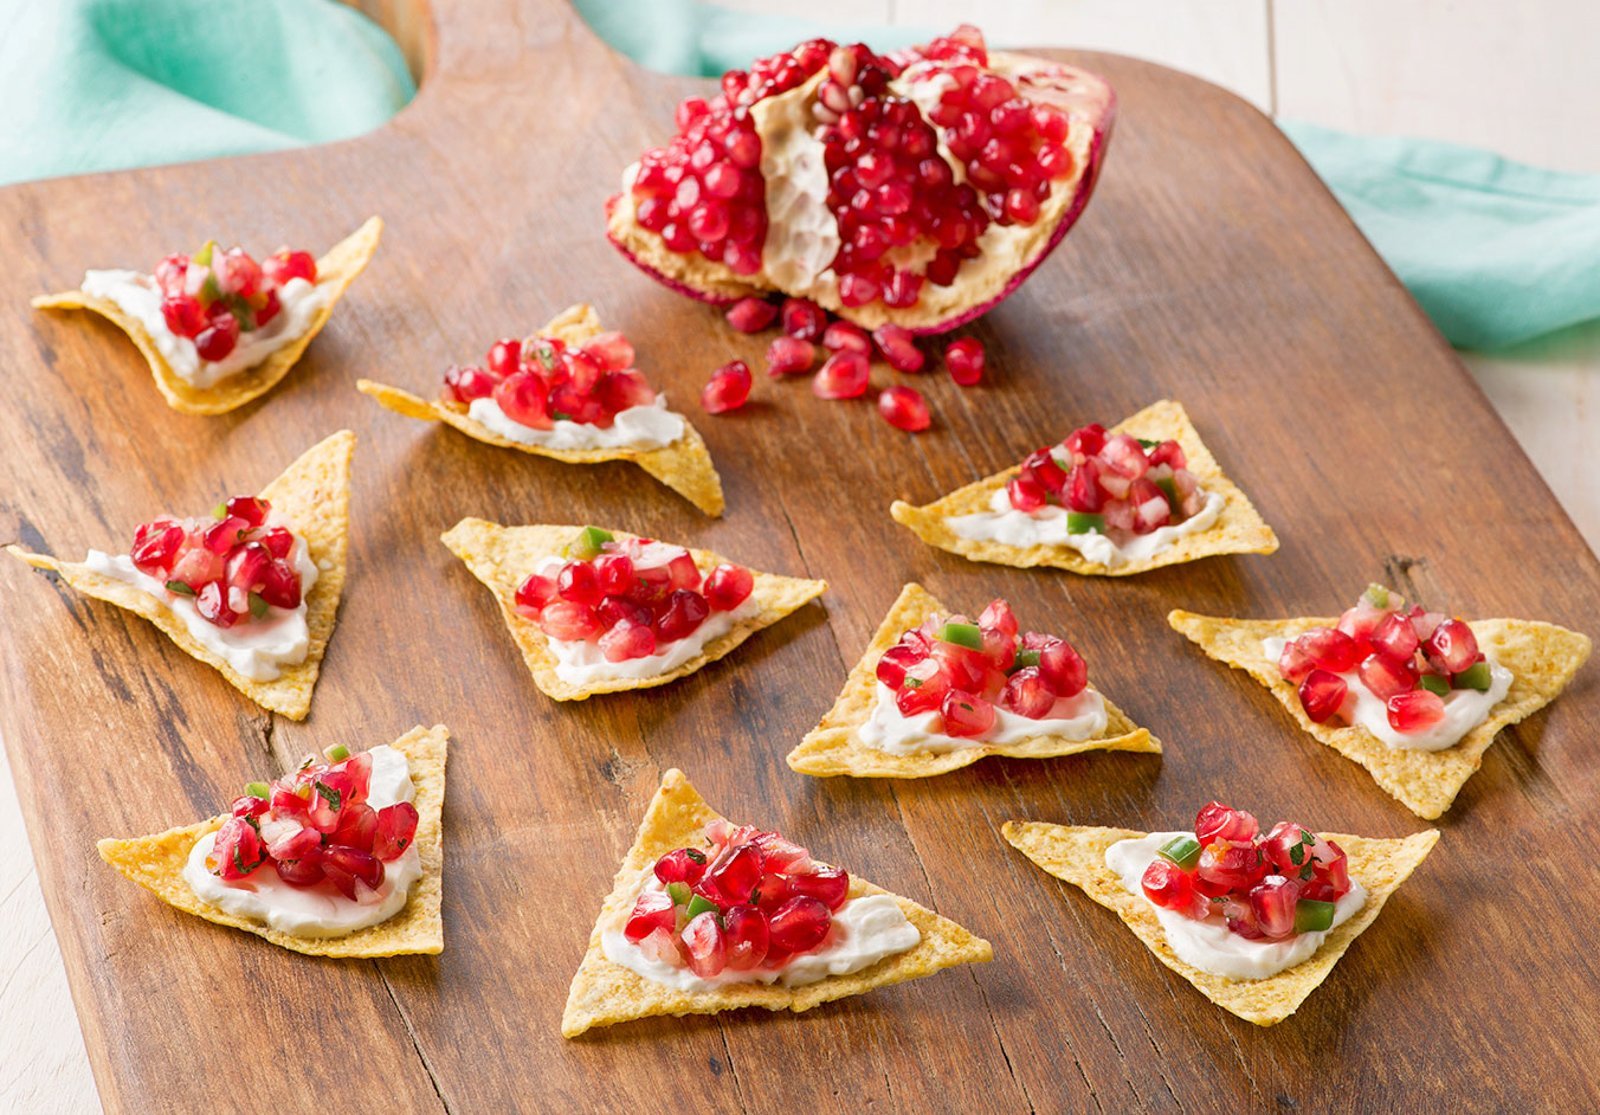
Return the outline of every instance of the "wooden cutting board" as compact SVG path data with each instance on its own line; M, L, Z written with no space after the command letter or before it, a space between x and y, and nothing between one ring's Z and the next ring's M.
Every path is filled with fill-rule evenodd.
M1375 578L1467 614L1539 617L1600 635L1596 560L1449 349L1270 121L1231 94L1174 71L1112 55L1069 55L1115 84L1123 110L1098 196L1072 237L1020 292L977 326L994 373L977 391L925 377L937 425L917 439L889 429L868 404L821 403L801 383L760 382L754 404L731 418L699 420L728 488L728 515L713 522L624 464L577 469L490 448L381 410L353 389L361 375L432 393L442 369L583 299L631 335L652 378L686 406L714 366L765 347L638 274L603 241L601 203L629 159L668 133L675 100L700 85L641 72L607 50L559 3L396 0L376 6L425 73L416 101L379 133L321 149L17 186L0 192L0 251L9 275L0 314L0 536L66 556L119 543L155 511L189 512L268 479L311 442L343 426L358 431L351 578L309 721L269 718L142 621L0 561L0 720L100 1089L110 1111L313 1106L320 1110L989 1110L1594 1108L1599 897L1593 861L1600 700L1592 666L1550 711L1503 735L1444 821L1441 845L1294 1018L1266 1031L1227 1016L1158 964L1114 916L1012 852L997 831L1010 818L1151 828L1179 824L1212 796L1330 830L1396 837L1425 827L1353 765L1302 735L1258 684L1205 659L1162 621L1170 607L1263 617L1336 611ZM557 1019L600 901L663 769L679 765L726 814L779 828L831 859L991 938L996 960L793 1016L758 1012L627 1025L564 1042ZM169 910L101 864L93 842L211 814L243 784L336 741L363 748L435 720L452 728L443 956L353 963L310 960ZM782 757L823 712L903 581L970 610L1003 593L1027 625L1066 632L1086 652L1099 685L1167 742L1166 754L986 762L928 782L816 781L790 773ZM488 595L436 538L466 514L508 521L597 521L721 551L761 568L830 580L825 598L701 673L665 689L559 706L535 691ZM927 548L887 517L892 498L923 500L996 470L1090 419L1110 422L1167 395L1178 399L1284 541L1276 556L1215 559L1119 581L975 565ZM130 343L92 316L34 314L28 296L76 284L86 266L142 265L215 234L257 248L328 245L374 212L389 223L380 253L291 378L261 402L222 418L184 417L163 405Z

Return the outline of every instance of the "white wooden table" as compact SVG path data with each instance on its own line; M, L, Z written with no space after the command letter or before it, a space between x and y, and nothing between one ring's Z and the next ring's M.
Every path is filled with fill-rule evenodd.
M1485 147L1524 161L1566 170L1600 174L1600 130L1594 127L1593 106L1600 101L1600 75L1592 65L1593 46L1600 41L1600 7L1578 0L1539 0L1510 5L1491 0L1052 0L774 0L719 0L725 6L803 16L857 26L878 22L936 26L978 22L994 43L1038 43L1115 51L1156 60L1216 81L1271 114L1362 132L1429 136ZM99 1108L62 964L27 847L9 767L0 761L0 1029L0 1112L87 1112ZM1600 550L1600 322L1510 354L1465 355L1466 362L1589 542Z

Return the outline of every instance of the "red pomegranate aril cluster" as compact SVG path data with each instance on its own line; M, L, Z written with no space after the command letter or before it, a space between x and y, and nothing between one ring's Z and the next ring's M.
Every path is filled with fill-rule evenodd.
M235 496L217 507L212 520L160 517L137 527L129 558L137 570L163 583L169 592L194 599L197 612L211 624L226 629L265 615L269 606L293 610L302 603L302 579L291 558L295 537L286 527L266 524L271 504L255 496Z
M157 266L153 277L162 295L161 308L166 327L175 335L193 340L200 359L214 363L224 360L235 350L241 334L266 327L281 311L279 290L296 277L315 284L317 273L316 261L308 252L283 249L260 263L238 246L224 251L211 241L193 256L179 254L167 255Z
M411 802L400 802L374 810L368 803L372 760L367 752L328 762L305 761L297 771L271 783L253 783L231 806L231 814L218 830L206 866L226 882L245 880L269 863L285 884L306 889L325 883L350 900L359 900L358 884L372 892L382 887L386 864L400 858L413 845L419 814ZM343 748L336 748L332 755L347 755Z
M845 871L814 861L807 850L778 835L718 819L705 827L705 846L676 849L657 859L653 874L662 889L647 889L639 896L624 925L624 936L651 956L709 979L725 971L780 970L792 957L823 947L830 934L833 915L848 899L849 877Z
M906 633L880 657L875 669L876 679L891 691L899 714L909 717L937 711L944 734L959 737L980 737L994 725L997 707L1035 721L1049 717L1059 701L1075 698L1087 687L1087 666L1072 644L1053 635L1021 631L1008 602L997 598L984 609L976 623L959 614L947 618L933 617Z
M1248 939L1280 940L1303 932L1330 928L1336 902L1351 890L1347 856L1338 845L1289 821L1279 822L1263 837L1254 815L1213 801L1198 811L1192 840L1181 837L1165 844L1143 873L1143 893L1155 905L1199 920L1220 915L1232 932Z
M452 366L445 372L442 398L449 405L468 407L475 399L492 398L507 418L528 428L548 430L560 419L609 429L620 411L655 403L656 393L634 365L635 349L621 332L600 333L577 345L569 345L560 338L539 336L525 342L512 338L498 340L490 349L482 366Z
M1389 726L1401 733L1424 731L1439 723L1445 715L1444 696L1456 689L1488 690L1492 681L1489 666L1468 623L1415 605L1407 608L1404 598L1381 585L1370 585L1355 606L1345 611L1334 628L1315 627L1286 642L1277 666L1284 679L1296 685L1305 714L1316 723L1348 721L1352 702L1347 675L1352 674L1385 705Z
M1078 429L1057 446L1036 451L1023 461L1019 472L1007 482L1006 489L1012 508L1031 514L1052 505L1065 507L1069 513L1068 528L1075 533L1118 531L1139 536L1181 522L1198 513L1206 504L1197 479L1187 468L1186 456L1177 441L1149 442L1124 434L1110 434L1097 423Z
M594 642L608 661L618 662L655 655L664 646L695 633L712 612L729 612L741 606L754 590L754 575L744 567L724 563L703 575L688 551L677 548L668 561L643 564L651 540L619 541L593 527L585 529L583 538L595 542L593 557L574 556L552 574L536 572L524 579L515 593L515 608L553 640Z
M740 408L747 402L752 388L752 376L748 366L743 360L733 360L716 370L702 389L701 400L702 409L711 414L719 414Z

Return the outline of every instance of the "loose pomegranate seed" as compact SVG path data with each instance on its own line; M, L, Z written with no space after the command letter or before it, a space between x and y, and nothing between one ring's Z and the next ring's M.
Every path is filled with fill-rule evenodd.
M371 843L371 851L381 861L388 862L398 858L412 845L419 818L417 808L410 802L398 802L377 811L375 831Z
M1448 673L1455 674L1469 669L1478 658L1479 650L1475 635L1466 623L1457 619L1449 619L1438 625L1427 641L1428 651Z
M920 372L925 364L925 354L916 346L914 337L909 330L897 325L885 324L874 330L872 334L873 339L884 358L894 370L910 373Z
M224 309L221 313L214 313L208 318L204 327L193 337L198 356L203 361L215 363L226 359L234 350L239 339L240 327L238 320Z
M1311 659L1318 668L1337 674L1347 673L1355 669L1362 657L1361 650L1353 638L1336 629L1314 628L1302 634L1296 641L1302 652Z
M809 372L814 365L816 357L815 346L810 342L785 335L781 335L772 341L766 354L768 375L777 376Z
M1347 696L1348 688L1343 678L1334 673L1318 668L1311 671L1300 684L1299 695L1302 706L1307 716L1315 723L1323 723L1339 713Z
M944 734L960 738L974 738L982 735L991 729L996 718L994 706L982 697L959 689L951 689L945 695L941 703Z
M751 371L743 360L734 360L722 366L710 377L701 394L701 405L708 414L720 414L742 407L747 402L752 386Z
M161 305L164 322L169 330L180 337L194 338L206 327L207 319L198 299L185 292L181 292L164 296Z
M714 611L730 611L738 607L752 592L754 585L754 575L746 568L729 564L716 566L707 576L704 583L704 592L707 602Z
M656 653L657 647L656 636L650 625L625 620L614 625L599 637L598 644L607 661L618 662L647 657Z
M1038 636L1031 633L1023 641L1024 648L1037 650L1039 654L1039 669L1046 683L1063 699L1071 698L1083 691L1087 682L1087 667L1083 658L1070 643L1053 636Z
M604 593L594 566L584 560L571 560L562 565L556 579L556 592L562 599L576 604L593 606L598 604L603 597Z
M824 399L842 399L859 397L865 393L869 384L870 366L867 358L859 353L846 350L832 355L823 365L812 382L813 393Z
M506 338L498 341L489 349L486 361L487 370L495 377L504 378L520 371L522 364L522 345L520 340L513 338Z
M599 361L607 371L620 371L634 367L635 348L622 333L615 331L607 331L596 335L582 344L581 351Z
M831 927L831 916L827 906L817 899L805 896L799 896L790 899L775 911L768 920L770 946L778 948L789 954L805 952L820 945L826 938Z
M725 907L745 901L764 874L761 853L753 843L743 843L733 847L718 858L707 872L697 889L703 894Z
M1030 513L1043 509L1049 503L1049 492L1036 479L1019 473L1006 482L1006 489L1011 506L1019 511Z
M325 877L322 865L322 850L318 848L297 859L274 859L272 864L280 878L289 885L302 888L312 887L323 881Z
M1440 696L1427 690L1419 689L1390 697L1386 704L1388 724L1397 732L1408 733L1423 731L1436 725L1444 718L1445 712L1444 702Z
M709 979L721 973L726 965L726 945L724 933L715 913L706 911L693 918L683 930L684 959L692 972L699 977Z
M737 331L748 334L758 333L770 327L777 318L779 311L778 306L771 302L755 297L747 297L735 303L726 314L727 321Z
M1379 622L1373 630L1370 639L1377 652L1398 663L1408 663L1419 647L1420 641L1410 618L1398 613L1391 613Z
M656 891L647 891L639 895L624 927L624 936L629 940L637 943L658 929L664 929L670 932L676 928L674 902L667 893Z
M1028 666L1017 670L1010 675L1001 693L1000 704L1013 713L1031 719L1043 719L1049 716L1057 701L1056 693L1045 680L1037 667Z
M1247 843L1255 839L1259 831L1258 821L1251 813L1233 808L1213 800L1198 811L1194 827L1195 836L1203 845L1218 840L1240 843Z
M985 352L981 343L975 338L967 337L950 342L945 349L945 360L952 379L961 386L974 386L982 380L985 366Z
M1295 923L1295 908L1299 897L1300 885L1295 881L1276 874L1267 876L1249 892L1249 900L1257 927L1266 937L1279 938L1293 934Z
M1196 895L1193 877L1174 864L1158 856L1149 863L1141 877L1141 887L1146 897L1156 906L1183 912L1193 909Z
M263 600L270 606L288 609L298 608L302 599L302 584L299 572L282 559L273 559L268 565L258 591Z
M781 315L783 332L791 337L806 341L817 341L823 336L827 323L827 313L820 307L806 299L788 298L782 304Z
M373 890L377 889L383 884L384 870L382 863L369 852L342 845L329 845L323 851L323 869L332 879L334 868ZM356 898L353 888L345 892L347 897Z
M931 418L926 401L918 391L910 387L895 385L887 388L879 394L878 411L893 427L909 432L920 432L930 427Z
M1363 684L1381 700L1387 702L1390 698L1415 689L1417 682L1417 673L1408 661L1398 661L1381 654L1375 653L1366 657L1358 668L1358 674Z
M697 591L681 589L672 592L667 609L656 622L655 627L658 644L674 641L685 637L697 630L708 614L710 610L705 598Z
M271 256L261 264L262 271L266 278L275 284L281 286L296 278L315 283L317 276L316 259L308 252L283 249Z
M163 580L167 579L165 575L171 568L173 560L185 538L184 527L174 523L163 526L158 526L136 541L129 556L133 563L140 571Z
M766 915L755 906L739 905L728 910L723 917L726 957L726 968L734 970L749 970L759 966L766 957L769 944L769 932Z
M871 357L872 343L865 331L852 323L841 321L834 321L828 325L822 336L822 346L830 352L853 351Z
M823 865L810 872L795 873L788 877L788 885L794 895L813 898L819 901L830 911L834 911L844 904L848 895L849 874L839 868Z
M664 855L658 859L654 867L654 874L664 884L683 882L692 886L700 881L706 870L707 858L703 853L693 849L678 849Z
M494 400L504 414L514 422L534 429L551 429L553 424L547 389L543 379L531 372L519 372L508 377L494 387L492 393Z
M558 599L546 605L540 614L539 623L542 630L550 638L565 641L585 641L600 634L601 626L594 610L587 606Z

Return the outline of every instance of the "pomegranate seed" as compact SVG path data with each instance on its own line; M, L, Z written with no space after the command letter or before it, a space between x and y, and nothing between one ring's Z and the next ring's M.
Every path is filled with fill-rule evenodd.
M1197 868L1197 880L1202 889L1214 895L1230 891L1247 890L1267 873L1267 864L1261 850L1252 843L1233 843L1224 839L1215 839L1208 843L1204 842Z
M258 593L269 606L287 609L298 608L302 599L302 584L299 572L282 559L273 559L266 569Z
M1048 717L1058 700L1055 692L1043 678L1038 668L1029 666L1018 669L1008 678L1000 697L1001 704L1011 712L1030 719L1042 719Z
M703 853L690 849L678 849L659 858L654 867L654 874L664 884L683 882L692 886L700 881L705 872L707 859Z
M1152 467L1156 467L1164 464L1170 467L1175 471L1186 468L1187 458L1178 442L1174 440L1166 440L1148 452L1148 458Z
M721 855L708 871L697 889L707 897L725 907L744 902L762 877L762 855L753 843L742 843Z
M657 639L651 625L624 620L613 626L599 637L598 644L607 661L618 662L647 657L657 652Z
M848 898L849 876L847 872L834 867L823 865L812 871L793 874L788 877L788 885L794 895L813 898L819 901L831 911L836 911Z
M220 581L212 581L203 586L196 595L195 606L200 615L215 626L226 628L233 626L239 618L239 614L229 607L226 601L223 587Z
M130 554L130 558L137 569L149 575L165 580L165 574L171 569L172 561L184 540L185 534L183 527L173 523L152 531L136 542Z
M558 599L546 605L540 614L539 624L543 632L550 638L562 641L585 641L599 634L601 628L594 608Z
M647 891L639 895L624 927L624 936L629 940L637 943L660 928L670 932L676 928L676 913L673 899L663 891Z
M841 321L834 321L828 325L822 336L822 346L831 352L837 352L847 350L854 351L870 357L872 349L872 343L865 331L852 323Z
M722 564L713 569L705 578L704 591L706 601L714 611L731 611L743 603L750 595L754 586L754 575L746 568L729 564Z
M1358 674L1363 684L1381 700L1386 701L1393 697L1415 689L1417 682L1417 673L1408 661L1398 661L1381 654L1374 653L1366 657L1358 668Z
M384 868L382 863L369 852L349 846L333 844L326 847L323 852L323 869L332 877L334 868L373 890L379 889L384 879ZM353 888L345 892L348 897L355 898Z
M474 367L458 367L452 364L444 374L444 396L446 400L469 405L474 399L491 397L499 381L481 369Z
M1338 674L1347 673L1356 668L1361 658L1361 649L1352 638L1338 630L1326 628L1311 628L1296 640L1303 654L1307 656L1321 669Z
M1144 450L1138 440L1127 434L1119 434L1107 438L1104 445L1097 454L1104 464L1118 474L1130 480L1142 478L1150 467Z
M951 687L977 693L985 690L990 668L989 660L978 650L940 640L934 643L930 655L939 665Z
M1376 651L1397 663L1408 663L1419 647L1420 641L1410 618L1398 613L1390 613L1374 627L1370 639Z
M709 414L720 414L742 407L747 402L752 386L752 377L748 366L743 360L734 360L715 371L703 389L701 396L701 407Z
M181 337L194 338L206 327L207 320L198 299L188 293L176 293L165 296L160 306L166 326L174 334Z
M501 379L521 371L522 357L522 345L520 340L513 338L506 338L498 341L490 348L486 360L487 370L494 376Z
M816 947L825 940L831 927L831 916L827 906L816 898L805 896L797 896L789 900L776 910L768 920L770 944L789 954L804 952Z
M1300 684L1299 695L1302 706L1307 716L1315 723L1324 723L1339 712L1345 701L1348 689L1347 684L1341 676L1318 667L1312 670Z
M1141 478L1132 482L1127 499L1134 511L1134 531L1138 534L1147 534L1169 523L1171 519L1171 507L1163 491L1152 481L1147 478Z
M565 563L560 569L556 579L556 592L562 599L576 604L593 606L598 604L604 595L596 570L588 561L573 560Z
M1107 432L1100 424L1096 423L1077 429L1065 440L1064 445L1073 454L1075 459L1097 456L1105 446L1107 439Z
M848 350L833 354L824 363L812 382L813 393L824 399L841 399L861 397L869 386L870 366L867 358L859 353Z
M1316 666L1315 660L1298 639L1292 639L1286 642L1278 660L1278 667L1281 675L1287 680L1298 685Z
M790 898L792 893L788 877L768 872L764 874L753 889L751 895L752 902L764 911L774 910Z
M514 597L517 610L528 618L537 619L542 609L557 596L557 584L555 578L535 573L526 578L518 587Z
M622 371L633 367L635 356L634 347L621 332L609 331L600 333L583 343L580 351L597 360L608 371Z
M1025 458L1020 467L1020 474L1036 484L1052 495L1062 495L1068 480L1068 474L1062 469L1048 449L1039 449Z
M950 683L940 662L930 657L909 666L905 671L904 686L896 692L896 705L901 714L908 717L939 709L945 694L950 688Z
M691 555L685 551L677 553L665 566L670 584L673 589L697 589L701 583L701 575Z
M381 861L388 862L398 858L411 846L420 817L416 808L411 802L398 802L377 811L375 831L371 843L371 851Z
M727 968L734 970L748 970L759 966L766 957L769 943L768 923L765 914L755 906L739 905L731 908L723 916Z
M1029 513L1043 509L1049 501L1049 493L1037 480L1019 473L1006 482L1006 489L1010 503L1016 510Z
M797 298L787 298L782 305L781 312L783 332L792 337L806 341L817 341L822 337L827 323L827 316L824 310L809 300Z
M951 342L945 347L945 360L952 379L960 386L972 386L982 381L985 365L985 352L981 342L968 336Z
M777 376L809 372L815 364L815 346L810 342L785 335L781 335L772 341L766 354L768 375Z
M880 658L875 669L875 675L878 680L892 690L898 690L904 681L907 669L926 658L926 653L903 644L898 644L887 649Z
M1234 809L1220 802L1212 801L1198 811L1194 827L1196 838L1203 844L1221 840L1237 843L1247 843L1255 839L1259 831L1259 824L1255 817L1247 811Z
M1475 635L1466 623L1457 619L1447 619L1437 627L1426 642L1431 657L1436 657L1440 665L1450 674L1460 673L1470 668L1478 658L1479 650Z
M1174 864L1158 856L1149 863L1141 877L1141 887L1146 897L1156 906L1186 913L1193 908L1196 894L1193 877Z
M1423 731L1436 725L1444 718L1445 712L1444 702L1440 696L1428 690L1418 689L1390 697L1386 703L1388 723L1396 732L1411 733Z
M726 317L730 325L739 332L749 334L761 332L770 327L777 318L779 310L775 304L755 297L749 297L736 302L727 312Z
M925 355L916 347L914 337L908 329L892 324L885 324L874 330L872 336L879 350L891 367L898 371L910 373L920 372L925 364Z
M879 396L877 408L885 420L897 428L909 432L920 432L930 427L931 419L926 402L921 394L913 388L897 385L886 388Z
M592 563L601 596L605 597L622 595L631 587L635 579L634 563L626 554L602 554Z
M1023 645L1028 649L1037 649L1040 655L1039 668L1042 676L1060 698L1066 699L1074 697L1086 687L1087 669L1085 661L1071 644L1054 636L1035 636L1030 633Z
M365 803L345 804L339 812L338 824L329 842L372 852L378 819L377 812Z
M215 862L214 872L225 880L238 880L246 877L258 867L264 857L264 848L254 828L244 818L230 817L217 831L209 859Z
M1262 846L1269 863L1278 874L1306 883L1314 880L1326 885L1334 893L1331 899L1317 900L1335 900L1349 890L1347 858L1338 846L1292 822L1282 821L1275 825L1268 834ZM1303 888L1301 896L1316 898L1315 894L1307 894Z
M655 623L657 644L671 642L685 637L697 630L708 614L710 610L705 598L697 591L681 589L672 592L667 609Z
M193 338L198 356L203 361L215 363L223 360L233 352L239 339L240 327L238 320L230 313L224 311L210 315L205 325Z
M980 696L958 689L951 689L945 695L940 706L945 734L961 738L974 738L982 735L994 725L995 711L992 704Z
M323 881L325 876L322 865L322 852L320 847L297 859L274 859L273 866L282 880L289 885L302 888L314 886Z
M1267 876L1249 892L1249 900L1257 926L1266 937L1279 938L1293 934L1295 923L1295 910L1300 890L1298 882L1275 874Z
M261 265L263 273L268 280L279 286L284 285L296 278L315 283L317 276L317 267L315 258L308 252L283 249L268 258Z
M682 935L685 961L692 972L699 977L709 979L721 973L726 965L726 945L723 931L714 912L706 911L693 918L685 927Z
M551 429L553 424L545 382L533 372L519 372L508 377L494 387L492 393L494 400L506 417L521 425L537 429Z

